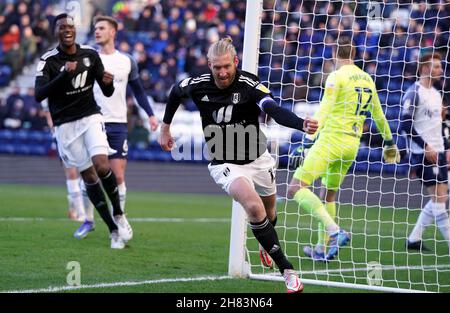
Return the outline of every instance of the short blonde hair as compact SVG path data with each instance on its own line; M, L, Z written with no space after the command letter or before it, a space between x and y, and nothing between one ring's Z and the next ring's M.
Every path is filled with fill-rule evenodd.
M214 43L209 47L207 55L208 60L210 60L214 57L225 55L229 53L231 53L230 54L233 60L235 58L237 54L234 46L232 43L233 41L231 37L227 36Z

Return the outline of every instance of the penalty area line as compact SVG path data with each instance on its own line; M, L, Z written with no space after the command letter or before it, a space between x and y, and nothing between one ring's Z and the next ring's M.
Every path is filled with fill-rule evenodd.
M129 222L158 223L162 222L173 223L183 223L187 222L198 223L230 223L232 219L228 218L211 218L205 217L207 218L164 218L138 217L133 218L128 218ZM66 218L37 217L36 217L0 217L0 222L33 222L56 221L65 221L72 222L70 219Z
M234 279L229 276L198 276L200 277L183 278L161 279L154 280L134 281L117 282L107 283L103 283L74 286L57 286L37 289L15 290L11 290L1 291L0 293L47 293L67 291L71 291L85 289L90 289L109 288L131 286L147 285L167 283L182 282L214 281L217 281L229 279Z

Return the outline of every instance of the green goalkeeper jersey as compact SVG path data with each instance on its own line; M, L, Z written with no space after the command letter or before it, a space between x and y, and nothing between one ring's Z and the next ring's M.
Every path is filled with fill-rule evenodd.
M325 87L324 95L321 101L319 111L315 114L315 118L319 120L319 129L315 134L348 134L359 138L362 135L363 125L369 111L373 120L385 140L392 140L392 135L388 123L384 115L376 89L375 83L370 76L355 65L344 65L337 70L331 73L327 79Z

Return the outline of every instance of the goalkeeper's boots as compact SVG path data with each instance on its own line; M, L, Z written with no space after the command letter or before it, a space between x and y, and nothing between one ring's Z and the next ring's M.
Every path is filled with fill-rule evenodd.
M286 269L283 274L284 279L287 290L287 293L300 293L303 291L304 287L299 278L295 270L291 269Z
M271 257L259 243L259 254L261 261L262 265L268 268L273 269L273 261Z
M118 230L114 230L114 231L110 233L111 245L111 249L122 249L125 247L125 243L123 239L121 237Z
M330 236L329 238L328 245L329 247L328 252L326 256L326 260L329 261L329 260L333 260L336 255L337 257L339 250L339 248L346 245L350 240L350 234L344 230L341 229L336 233Z
M87 220L75 231L74 236L76 238L81 239L85 238L88 234L90 232L95 230L95 225L93 221L89 221Z
M420 240L418 241L412 242L408 240L407 239L406 247L407 245L407 249L411 250L424 251L431 251L422 243L424 242Z
M117 215L114 217L116 224L117 224L120 237L122 238L124 242L127 242L132 239L133 235L133 231L127 219L126 218L125 214L121 214L123 215Z
M317 252L313 247L309 246L304 246L303 249L304 254L308 257L312 259L314 261L324 262L328 261L325 259L325 253L323 252Z

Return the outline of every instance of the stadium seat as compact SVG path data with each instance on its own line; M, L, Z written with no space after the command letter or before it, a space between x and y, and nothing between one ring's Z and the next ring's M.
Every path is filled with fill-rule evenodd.
M12 140L12 139L14 136L13 131L6 129L2 130L0 130L0 140L8 141Z

